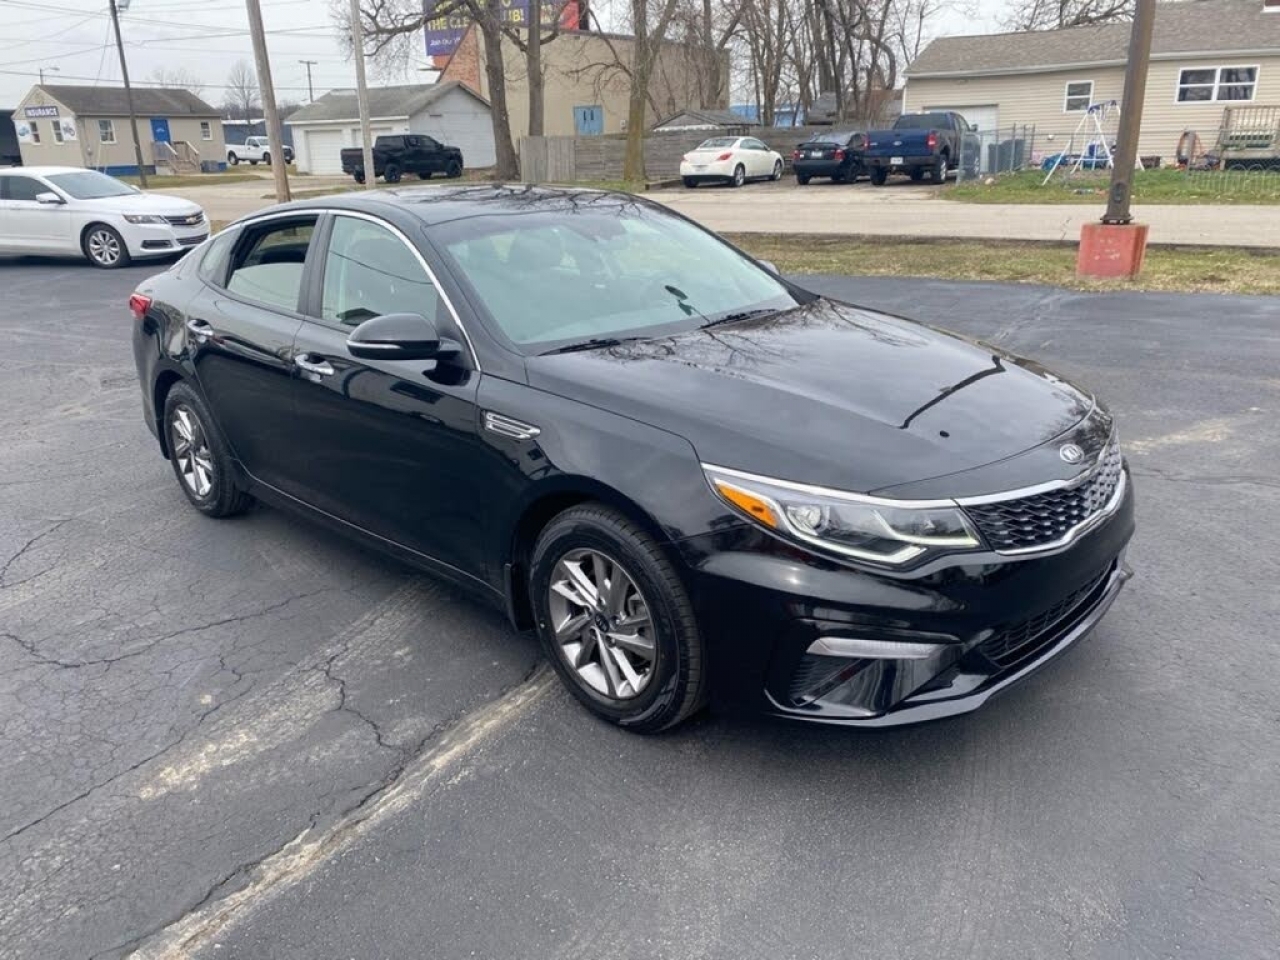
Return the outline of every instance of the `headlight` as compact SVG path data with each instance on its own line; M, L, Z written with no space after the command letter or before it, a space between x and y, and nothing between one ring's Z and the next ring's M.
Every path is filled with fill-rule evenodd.
M125 214L124 219L131 224L163 224L167 222L163 217L155 215L131 215Z
M964 512L958 506L931 501L916 506L907 501L890 501L868 496L801 485L704 465L704 471L713 489L722 499L762 526L825 551L857 559L891 565L901 565L917 559L930 550L949 551L981 548L982 542Z

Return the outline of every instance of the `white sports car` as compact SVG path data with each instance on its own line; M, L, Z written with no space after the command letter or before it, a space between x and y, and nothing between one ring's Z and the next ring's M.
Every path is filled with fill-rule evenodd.
M758 139L751 137L714 137L706 140L682 159L680 174L685 187L692 188L703 182L719 182L738 187L751 179L781 180L783 172L783 157Z
M205 241L210 227L202 207L188 200L141 191L97 171L67 167L0 168L0 254L83 255L95 266L111 269L128 265L134 259L171 256Z

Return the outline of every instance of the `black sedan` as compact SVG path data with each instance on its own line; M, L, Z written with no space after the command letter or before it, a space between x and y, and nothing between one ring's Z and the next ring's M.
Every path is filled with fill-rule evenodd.
M829 177L832 181L840 183L853 182L860 176L867 175L862 162L865 148L865 136L860 131L822 133L797 146L792 155L792 166L798 184L807 185L813 177Z
M518 628L535 628L567 687L594 712L637 732L667 729L709 702L850 725L885 726L968 712L1072 646L1099 621L1129 575L1122 557L1134 527L1132 489L1111 416L1090 394L1030 362L925 326L817 297L666 208L624 194L485 186L412 188L282 205L234 224L166 272L144 282L130 300L144 415L190 504L212 518L243 512L255 498L301 513L459 584L503 608Z

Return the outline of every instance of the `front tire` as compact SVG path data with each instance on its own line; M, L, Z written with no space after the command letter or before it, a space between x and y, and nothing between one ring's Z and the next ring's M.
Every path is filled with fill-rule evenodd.
M587 504L569 509L551 521L536 541L531 563L530 589L540 640L557 673L576 698L595 714L632 732L653 733L675 726L700 708L706 699L703 645L685 588L675 569L653 538L623 515L600 504Z
M206 406L198 394L185 383L176 383L166 397L163 422L170 461L179 484L190 503L199 511L210 517L221 518L244 512L253 503L253 498L237 486L231 456Z
M82 243L83 252L93 266L103 269L116 269L128 266L131 261L131 256L120 234L113 228L105 224L94 224L86 230Z
M740 164L735 167L731 181L731 186L735 188L742 187L746 181L745 167Z
M366 179L363 171L359 171L353 174L353 178L356 183L363 185Z
M451 179L459 178L462 174L463 170L461 164L456 161L452 161L449 165L446 171L446 176Z
M809 184L811 179L809 175L805 175L797 174L796 177L797 184L803 186Z

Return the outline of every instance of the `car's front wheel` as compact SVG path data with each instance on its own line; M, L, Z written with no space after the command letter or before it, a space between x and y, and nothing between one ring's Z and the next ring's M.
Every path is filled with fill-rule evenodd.
M104 224L94 224L86 231L82 243L83 251L88 259L94 266L104 269L113 269L127 266L131 260L128 250L119 233L113 228Z
M243 512L252 504L254 498L236 485L230 454L205 405L197 393L183 382L173 386L166 398L164 410L164 430L170 461L183 492L196 509L209 516L219 518L231 516Z
M602 505L588 504L569 509L554 519L539 536L532 555L530 585L538 631L546 652L563 682L590 711L626 729L647 734L677 725L703 705L706 696L703 646L688 595L673 565L652 537L623 515Z
M446 171L446 175L448 178L455 179L461 176L463 171L461 163L455 160L449 163Z

